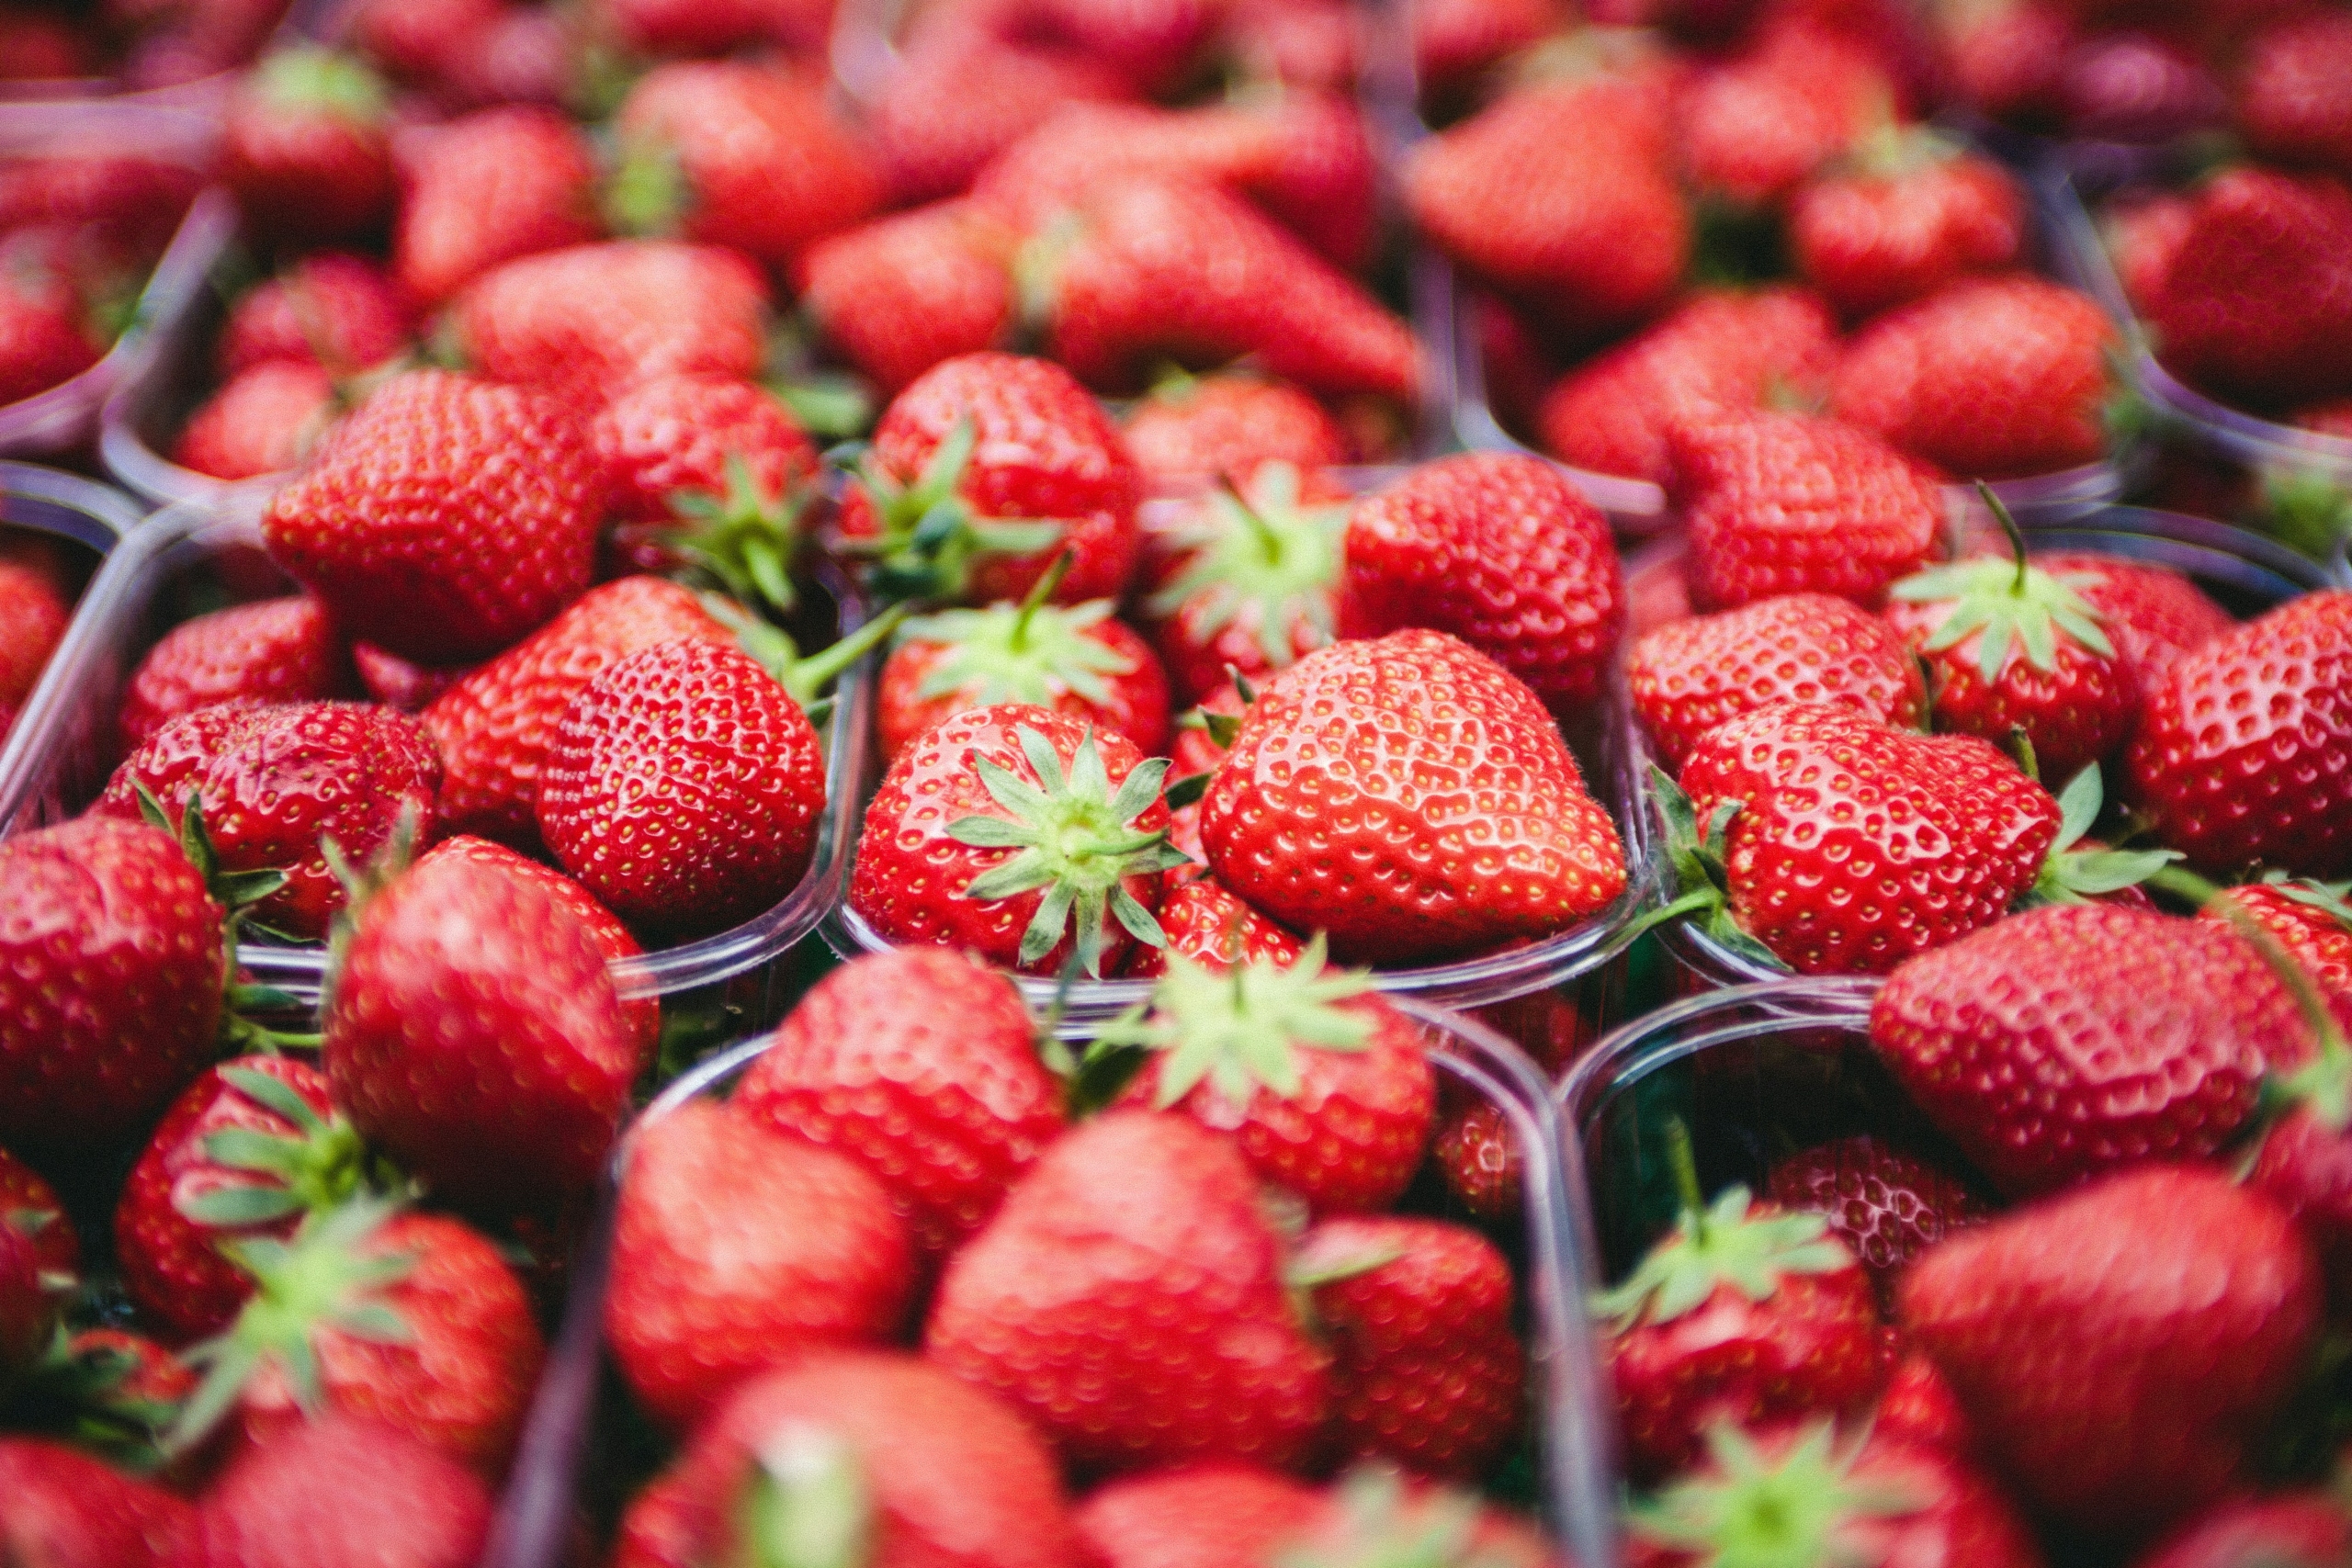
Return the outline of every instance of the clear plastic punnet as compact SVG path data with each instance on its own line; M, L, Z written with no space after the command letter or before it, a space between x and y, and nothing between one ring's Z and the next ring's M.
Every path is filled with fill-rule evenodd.
M207 391L212 346L228 310L222 290L213 285L236 243L234 222L208 227L202 250L192 247L185 260L197 286L175 289L159 300L157 312L147 325L152 338L139 361L108 393L100 412L98 449L107 471L118 482L159 507L185 503L220 505L235 484L181 467L165 455Z
M144 513L130 499L109 487L73 475L29 464L0 460L0 548L38 542L51 567L66 577L78 596L85 597L91 581L119 540L135 527ZM0 732L0 801L12 797L17 778L33 765L35 745L31 738L41 689L38 682L15 720ZM50 660L52 667L62 660L63 643Z
M1564 1163L1561 1122L1543 1075L1513 1044L1477 1022L1411 998L1396 999L1427 1031L1430 1059L1442 1078L1499 1111L1522 1157L1522 1203L1516 1222L1479 1222L1448 1201L1429 1204L1408 1195L1407 1210L1482 1225L1511 1258L1521 1297L1531 1394L1532 1497L1571 1561L1590 1568L1618 1563L1615 1483L1607 1397L1583 1321L1581 1281L1594 1275L1579 1174ZM626 1136L603 1185L592 1232L574 1259L564 1317L522 1438L520 1452L483 1561L485 1568L557 1568L578 1543L582 1504L615 1506L649 1473L642 1427L605 1354L603 1327L615 1202L630 1149ZM640 1129L694 1097L723 1096L775 1039L763 1034L710 1056L669 1086L638 1118Z

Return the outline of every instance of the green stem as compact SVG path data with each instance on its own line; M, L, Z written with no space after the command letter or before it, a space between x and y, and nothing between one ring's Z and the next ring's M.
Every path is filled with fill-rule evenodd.
M1220 471L1217 479L1218 485L1232 502L1251 531L1264 556L1266 564L1270 569L1280 564L1283 554L1283 545L1279 535L1243 494L1228 471Z
M2254 946L2293 998L2301 1016L2317 1039L2323 1055L2334 1055L2350 1049L2333 1016L2304 967L2229 894L2233 891L2177 866L2166 866L2148 878L2149 884L2193 903L2200 912L2209 908L2218 913L2238 935Z
M1706 1207L1696 1168L1695 1153L1686 1122L1679 1117L1669 1117L1665 1129L1669 1164L1679 1196L1685 1208L1694 1244L1703 1248L1707 1239Z
M2021 530L2009 510L2001 501L1987 482L1980 479L1974 482L1977 492L2002 528L2011 547L2016 564L2016 574L2012 587L2012 594L2019 599L2025 596L2029 570L2026 547Z
M796 660L781 678L783 683L795 699L806 705L822 687L854 664L890 636L915 608L910 602L894 604L844 638L818 653Z
M1722 894L1710 885L1686 894L1640 918L1632 925L1629 935L1636 937L1679 916L1713 907L1722 901Z
M1036 613L1052 596L1069 574L1075 558L1075 549L1065 548L1021 602L1014 624L1008 639L1008 647L1016 653L1026 650L1031 626Z

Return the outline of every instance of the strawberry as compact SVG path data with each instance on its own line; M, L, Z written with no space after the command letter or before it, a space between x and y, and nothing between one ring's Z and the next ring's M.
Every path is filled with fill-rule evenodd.
M375 1421L335 1416L311 1423L242 1460L210 1487L196 1512L189 1547L175 1562L185 1568L461 1568L475 1562L490 1535L494 1500L480 1477L403 1431Z
M1202 836L1211 869L1237 896L1294 929L1328 931L1335 950L1355 960L1412 963L1557 932L1609 906L1624 888L1623 852L1613 824L1587 793L1575 761L1535 694L1488 658L1442 632L1413 630L1319 650L1273 679L1259 694L1202 802ZM1464 835L1512 847L1507 857L1465 855ZM1461 791L1475 791L1477 808L1467 818L1454 810Z
M304 595L228 607L182 623L164 635L141 659L126 684L116 721L120 747L127 752L137 748L167 724L198 708L236 701L262 703L320 701L349 695L356 686L347 654L320 603Z
M190 803L199 804L221 866L233 874L283 870L284 885L252 908L255 919L299 940L321 939L345 896L322 841L330 840L352 863L365 863L389 841L401 817L413 817L418 833L430 834L442 771L429 738L416 720L371 705L350 703L237 704L200 708L164 725L124 761L91 809L94 814L136 821L142 815L142 795L161 803L175 821Z
M981 352L941 362L890 401L844 501L839 526L850 550L876 558L876 585L893 596L931 595L976 603L1023 597L1066 548L1075 556L1056 593L1063 604L1116 597L1124 591L1141 550L1135 515L1144 490L1142 476L1104 412L1068 372L1046 360Z
M1696 1568L1697 1564L1751 1560L1820 1562L1856 1561L1967 1563L1973 1568L2039 1568L2043 1560L2030 1529L1992 1480L1958 1456L1912 1445L1875 1429L1840 1443L1832 1422L1755 1438L1727 1425L1711 1433L1704 1467L1634 1506L1628 1521L1634 1568Z
M232 307L215 346L214 360L224 380L267 360L290 360L319 365L342 377L382 364L405 348L410 337L407 306L390 279L374 263L347 253L325 252L305 256L243 294Z
M817 983L778 1028L774 1045L759 1056L736 1087L731 1108L777 1130L849 1155L884 1184L893 1209L908 1223L920 1258L936 1261L991 1216L1004 1192L1064 1127L1063 1088L1041 1061L1021 994L1004 976L957 953L911 948L861 957Z
M628 232L675 234L701 243L732 248L782 272L813 242L850 227L883 205L882 177L863 145L832 119L818 86L767 66L740 62L675 62L656 66L636 81L618 110L614 128L624 157L610 197L617 226Z
M73 607L48 575L31 567L0 559L0 705L22 706L64 634Z
M2062 65L2060 80L2061 112L2071 135L2157 147L2195 134L2222 131L2229 116L2226 94L2217 76L2186 39L2134 28L2094 32L2070 50Z
M1789 242L1796 270L1851 320L1930 295L1962 275L2003 269L2018 262L2026 234L2025 201L2017 181L1999 164L1923 132L1911 132L1873 146L1855 169L1814 179L1794 195L1789 209Z
M971 199L1024 235L1038 233L1099 187L1142 180L1176 180L1221 186L1242 195L1272 182L1281 166L1284 144L1279 118L1256 107L1227 102L1171 110L1148 104L1077 102L1064 105L982 168L972 187Z
M2036 558L2040 569L2070 581L2109 634L2143 699L2154 691L2176 658L2228 632L2234 624L2229 615L2211 600L2186 576L2168 569L2094 553L2051 552Z
M223 910L170 835L140 823L87 818L0 841L0 1138L13 1149L94 1151L141 1130L215 1053L224 998Z
M1315 1568L1394 1560L1417 1561L1442 1568L1566 1568L1564 1562L1534 1522L1470 1494L1444 1491L1401 1474L1387 1465L1362 1465L1325 1490L1320 1514L1278 1560Z
M1881 1399L1872 1415L1872 1430L1896 1440L1945 1452L1973 1457L1977 1450L1975 1438L1951 1388L1936 1363L1904 1343L1891 1353L1896 1356ZM1899 1337L1899 1329L1888 1332Z
M1807 974L1886 973L1914 954L1951 942L2003 916L2034 883L2061 830L2058 804L1988 743L1973 737L1924 736L1888 726L1843 705L1777 703L1729 720L1702 735L1681 766L1679 787L1655 770L1653 778L1686 911L1706 910L1708 934L1753 962Z
M163 1568L181 1562L193 1525L193 1510L186 1501L63 1444L13 1436L0 1438L0 1493L10 1500L0 1518L0 1550L14 1559L62 1568Z
M33 1237L13 1224L0 1224L0 1395L10 1394L33 1371L57 1335L60 1306L51 1281L45 1280Z
M401 713L418 714L477 667L421 665L365 641L352 643L349 654L363 690L370 699ZM445 769L444 806L447 798L447 780Z
M1490 1241L1466 1227L1428 1219L1382 1216L1325 1220L1303 1237L1292 1271L1309 1283L1314 1314L1335 1355L1333 1427L1336 1449L1349 1458L1385 1457L1434 1479L1474 1480L1487 1472L1519 1427L1525 1356L1512 1325L1512 1278L1510 1264Z
M194 1341L228 1326L252 1292L253 1280L231 1264L216 1244L263 1236L288 1238L305 1213L342 1203L358 1190L367 1175L365 1152L349 1122L331 1107L325 1076L293 1058L260 1056L209 1068L173 1103L127 1179L114 1218L116 1253L127 1292L147 1320L175 1342Z
M488 108L414 133L414 141L402 145L404 186L393 246L393 272L407 293L422 305L440 305L475 279L516 258L581 243L595 237L593 206L594 163L585 136L551 109L520 105Z
M2265 159L2287 164L2311 164L2352 175L2352 94L2346 85L2352 78L2352 18L2324 13L2292 17L2262 30L2248 41L2237 83L2236 118L2252 150Z
M467 857L443 856L396 874L348 911L324 1012L322 1062L334 1099L365 1137L447 1201L510 1213L584 1194L603 1165L639 1064L634 1032L606 972L605 955L587 927L542 883Z
M970 25L968 7L939 6L918 17L873 106L869 125L896 203L920 202L959 194L994 156L1047 118L1059 105L1077 99L1111 99L1129 96L1108 67L1065 53L990 37Z
M167 1445L175 1451L190 1450L226 1420L235 1450L270 1447L319 1416L334 1413L384 1423L488 1476L503 1472L544 1358L544 1346L522 1285L492 1242L451 1218L398 1212L375 1201L356 1201L311 1216L289 1242L263 1237L230 1243L232 1259L254 1276L254 1292L228 1331L189 1353L206 1375Z
M1489 1100L1456 1093L1442 1094L1440 1121L1430 1151L1448 1191L1471 1213L1488 1222L1507 1221L1518 1215L1522 1202L1521 1172L1523 1157L1507 1113Z
M1302 1332L1283 1282L1277 1239L1258 1209L1255 1184L1238 1147L1181 1117L1114 1110L1064 1136L1014 1187L993 1220L947 1264L925 1329L925 1356L967 1383L1000 1394L1039 1427L1070 1464L1093 1472L1225 1458L1289 1468L1306 1457L1330 1399L1330 1359Z
M2257 1563L2276 1563L2280 1568L2325 1568L2352 1555L2352 1515L2339 1497L2316 1490L2223 1500L2188 1520L2135 1561L2134 1568L2240 1568Z
M39 1172L4 1149L0 1149L0 1223L19 1231L33 1241L35 1260L42 1270L64 1277L77 1274L81 1264L78 1235L54 1188Z
M44 267L26 264L14 255L0 252L0 407L14 403L69 380L96 362L105 346L85 325L81 307L66 281Z
M1766 1200L1786 1210L1823 1215L1830 1235L1856 1256L1884 1300L1890 1296L1893 1283L1913 1259L1946 1235L1982 1220L1991 1211L1960 1177L1896 1143L1867 1134L1840 1139L1796 1153L1773 1164L1766 1184Z
M331 241L365 234L378 228L391 210L395 195L384 84L360 62L322 49L304 47L274 51L248 74L230 98L223 126L221 177L236 197L251 231L264 237Z
M1606 517L1553 464L1520 454L1465 454L1419 465L1398 484L1357 504L1345 540L1345 622L1351 635L1372 637L1412 626L1451 633L1519 677L1555 713L1591 706L1615 658L1625 622L1624 584Z
M1182 861L1166 843L1167 807L1159 795L1168 762L1144 760L1130 742L1052 710L1014 704L961 713L913 739L897 754L865 812L848 897L850 907L886 940L964 947L983 958L1034 973L1057 974L1071 953L1090 976L1115 967L1132 943L1165 942L1151 911L1160 899L1159 872Z
M614 0L605 8L627 50L639 56L651 58L683 55L722 55L744 46L780 42L812 44L822 41L830 27L831 6L816 0Z
M1393 1204L1409 1183L1430 1140L1436 1085L1415 1025L1371 991L1368 976L1327 972L1319 936L1297 957L1204 965L1170 953L1149 1001L1103 1029L1102 1042L1146 1047L1151 1054L1117 1103L1186 1113L1211 1130L1232 1135L1259 1179L1295 1194L1317 1213L1381 1211Z
M992 9L976 8L1008 38L1038 39L1108 67L1130 86L1132 96L1167 94L1183 80L1227 8L1210 0L1181 0L1140 8L1116 0L1011 0Z
M2127 761L2132 803L2151 820L2160 842L2183 851L2195 864L2225 868L2259 861L2304 875L2328 877L2352 871L2352 592L2317 592L2290 602L2176 659L2164 679L2148 692Z
M2273 872L2264 881L2229 889L2234 908L2263 930L2308 973L2324 998L2339 1010L2352 1002L2352 908L2343 886L2289 879ZM2221 910L2208 906L2200 917L2209 920L2225 919Z
M1949 1237L1915 1262L1900 1288L1901 1317L1916 1341L1945 1371L1988 1452L2025 1502L2073 1526L2112 1533L2142 1533L2213 1501L2235 1481L2248 1448L2294 1386L2319 1325L2322 1287L2307 1245L2276 1206L2211 1168L2155 1166L2110 1177Z
M339 411L333 378L319 366L286 361L266 361L241 373L195 409L171 448L171 460L179 467L218 479L233 481L282 472L296 468L315 446Z
M1683 1219L1622 1283L1594 1300L1593 1312L1605 1322L1606 1351L1629 1461L1638 1474L1657 1475L1693 1462L1706 1427L1724 1418L1744 1425L1850 1407L1873 1394L1883 1379L1872 1286L1868 1275L1820 1215L1752 1203L1746 1188L1729 1187L1709 1205L1699 1202L1692 1174Z
M1234 372L1200 377L1178 376L1164 379L1131 409L1124 430L1127 446L1148 476L1157 483L1204 476L1228 476L1236 485L1250 489L1261 465L1283 462L1305 475L1345 462L1350 455L1346 434L1325 407L1301 388L1283 382Z
M682 1430L709 1412L749 1376L824 1348L881 1343L896 1331L910 1293L913 1266L907 1226L892 1210L883 1185L854 1161L771 1130L754 1117L694 1100L639 1130L628 1147L614 1234L612 1282L603 1306L605 1338L633 1393L654 1416Z
M12 1413L12 1422L24 1430L51 1432L141 1475L162 1471L175 1481L185 1479L185 1467L177 1472L164 1464L160 1447L164 1436L179 1418L198 1381L197 1373L163 1345L140 1334L116 1329L97 1328L74 1331L54 1340Z
M459 662L494 653L546 622L588 586L603 491L602 477L579 429L557 405L533 392L424 369L396 376L329 434L310 466L274 496L261 525L273 559L320 598L346 634L425 662Z
M1412 12L1412 42L1418 79L1426 92L1443 96L1463 89L1485 71L1555 31L1562 18L1556 0L1437 0Z
M356 48L390 74L413 82L425 82L445 74L455 55L479 42L499 10L498 0L358 0L350 12L348 36Z
M819 241L804 251L799 265L800 309L832 347L887 396L894 396L932 367L955 357L1001 347L1011 336L1016 309L1012 267L1014 237L989 214L965 202L948 202L876 219Z
M739 924L780 901L808 868L826 796L824 746L793 694L749 654L723 643L691 637L647 648L607 667L575 695L559 723L541 772L537 811L541 838L570 874L635 929L698 937Z
M1185 867L1170 872L1171 880L1156 912L1167 939L1165 947L1139 946L1133 950L1123 973L1130 976L1157 977L1166 974L1170 955L1179 955L1203 969L1217 971L1246 964L1291 964L1301 957L1306 948L1299 936L1255 910L1205 873L1185 880Z
M1781 701L1846 705L1897 729L1921 727L1927 696L1919 666L1893 627L1846 600L1821 593L1796 593L1756 601L1719 615L1673 621L1638 637L1628 654L1626 668L1634 711L1662 766L1677 772L1701 737L1726 720Z
M1253 1568L1306 1528L1318 1514L1322 1502L1317 1491L1279 1472L1244 1464L1205 1463L1115 1479L1093 1490L1074 1515L1080 1535L1108 1568Z
M2062 114L2061 74L2063 64L2075 39L2075 23L2063 6L2039 0L2019 0L1970 17L1953 28L1950 42L1956 84L1965 101L1984 114L2022 130L2045 131L2056 129Z
M1420 381L1419 350L1409 330L1357 284L1241 199L1214 186L1173 181L1137 181L1096 189L1079 210L1075 235L1051 258L1047 334L1053 355L1090 385L1109 390L1135 388L1145 371L1161 359L1214 364L1250 355L1270 373L1327 395L1375 393L1403 400L1414 397Z
M1820 299L1802 289L1773 288L1748 293L1702 289L1649 326L1558 379L1544 395L1533 420L1547 451L1571 464L1597 472L1665 482L1671 473L1666 430L1679 419L1758 409L1775 395L1806 396L1826 386L1837 355L1834 321Z
M1854 148L1873 123L1884 120L1893 88L1868 51L1790 10L1760 29L1747 48L1692 74L1675 104L1675 117L1688 176L1702 194L1747 209L1783 199L1826 164Z
M1831 592L1873 608L1893 582L1927 564L1945 513L1941 494L1927 474L1871 434L1834 422L1797 415L1758 413L1669 427L1670 501L1683 514L1690 539L1684 571L1693 604L1702 610L1727 609L1786 592Z

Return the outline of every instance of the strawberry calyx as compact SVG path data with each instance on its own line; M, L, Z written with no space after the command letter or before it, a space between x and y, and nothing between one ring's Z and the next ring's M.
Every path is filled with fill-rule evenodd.
M1277 1552L1272 1560L1276 1568L1506 1568L1513 1559L1477 1548L1476 1540L1485 1505L1474 1495L1444 1488L1410 1486L1394 1468L1368 1464L1351 1472L1338 1486L1332 1520L1317 1529L1311 1540Z
M2325 558L2347 535L2352 535L2352 491L2340 479L2321 470L2289 465L2270 465L2262 471L2258 484L2259 504L2264 528L2294 548L2315 558Z
M1790 965L1737 923L1730 906L1727 838L1730 825L1746 802L1732 800L1721 801L1702 829L1697 819L1693 801L1673 778L1654 763L1650 767L1650 786L1664 829L1668 860L1677 878L1676 897L1634 922L1634 934L1683 917L1703 918L1702 928L1712 939L1748 963L1784 973Z
M2025 905L2085 903L2144 883L2183 856L2171 850L2122 850L2100 846L2080 847L2101 812L2104 800L2102 773L2096 762L2080 771L2058 796L2061 827L2033 886L2023 898Z
M1372 1045L1373 1020L1340 1004L1372 990L1366 971L1328 969L1326 938L1319 932L1293 963L1254 958L1219 972L1172 951L1148 1003L1131 1009L1103 1029L1101 1040L1162 1053L1154 1106L1167 1111L1205 1081L1231 1116L1239 1119L1261 1087L1283 1099L1295 1098L1304 1084L1298 1053L1305 1049L1356 1054Z
M253 78L262 98L275 108L288 111L321 111L338 118L371 127L383 123L389 112L390 98L384 83L370 68L351 55L313 45L276 51L258 65Z
M1977 491L2008 536L2014 558L1984 558L1934 567L1896 582L1888 590L1891 597L1913 604L1950 604L1949 609L1921 647L1932 655L1951 649L1973 635L1977 636L1975 668L1987 685L1998 681L2015 648L2033 669L2046 673L2055 670L2059 632L2101 657L2114 658L2116 649L2103 628L2103 617L2075 590L2099 581L2096 573L2051 573L2030 566L2018 525L1990 487L1979 481Z
M778 613L790 611L797 601L789 569L799 544L799 522L814 497L808 489L786 484L771 492L762 488L740 453L729 450L723 460L726 487L722 494L690 489L673 492L667 501L683 524L647 530L642 536L679 559L685 581L704 580L742 603L763 604Z
M1066 692L1097 705L1108 705L1114 697L1104 677L1132 673L1136 663L1089 633L1114 612L1116 604L1107 599L1066 608L1046 603L1068 572L1075 555L1066 549L1021 602L941 612L904 622L898 640L941 645L950 649L918 684L918 696L928 699L961 694L967 707L1015 703L1049 706Z
M1191 554L1184 570L1146 602L1146 612L1158 618L1172 615L1196 599L1201 604L1190 629L1204 638L1211 637L1250 611L1254 612L1256 640L1272 668L1282 669L1296 660L1295 628L1304 622L1318 647L1335 638L1331 591L1339 581L1349 509L1345 504L1309 506L1300 503L1301 475L1291 463L1262 464L1250 479L1247 495L1226 475L1204 501L1206 521L1171 533L1171 545Z
M1135 768L1114 794L1091 728L1076 750L1066 773L1049 739L1025 725L1016 731L1017 742L1038 780L1034 784L987 758L975 758L975 773L1003 815L968 815L947 826L948 837L969 847L1017 851L1011 858L975 877L960 896L983 902L1042 889L1045 894L1023 937L1018 957L1025 964L1042 960L1061 941L1075 917L1075 959L1086 975L1099 978L1105 911L1139 942L1163 948L1168 941L1155 916L1125 890L1124 879L1192 863L1169 843L1167 830L1140 831L1135 820L1157 803L1169 761L1150 758Z
M2319 911L2330 918L2341 929L2352 933L2352 882L2328 883L2308 878L2293 878L2280 871L2274 870L2265 874L2261 880L2263 885L2272 887L2295 903Z
M705 610L731 632L740 649L759 663L786 691L814 722L820 722L828 705L818 700L818 693L897 632L914 608L908 602L892 604L854 631L813 654L801 655L792 636L732 599L707 593L700 598Z
M601 207L607 222L616 233L641 238L674 237L694 195L681 158L667 138L651 133L631 137L622 146L602 194Z
M1701 1554L1706 1562L1751 1568L1797 1568L1874 1561L1848 1532L1856 1520L1912 1516L1928 1505L1926 1490L1888 1481L1858 1482L1852 1473L1864 1444L1858 1441L1838 1451L1833 1422L1812 1424L1786 1451L1769 1459L1749 1436L1727 1421L1710 1428L1706 1439L1714 1472L1681 1480L1629 1509L1628 1522L1633 1534L1666 1547Z
M869 588L886 599L958 598L967 591L972 559L981 554L1032 555L1062 539L1067 528L1059 520L980 518L958 491L978 441L975 424L962 418L939 444L914 481L902 482L873 462L869 450L854 442L829 454L830 462L854 462L855 478L872 503L880 529L874 537L841 539L842 552L870 558Z
M135 1473L151 1474L165 1466L161 1437L179 1416L183 1404L131 1392L147 1365L137 1353L97 1335L76 1335L61 1324L49 1351L7 1400L7 1419L11 1429L53 1434Z
M1248 708L1256 702L1257 691L1238 666L1229 663L1225 667L1245 712L1244 716L1217 712L1204 701L1176 718L1175 728L1204 731L1219 750L1229 750L1238 739ZM1181 810L1198 802L1205 794L1213 771L1205 770L1179 779L1169 784L1164 796L1171 811Z
M754 1450L752 1465L736 1508L738 1549L722 1568L863 1568L870 1560L876 1531L874 1505L859 1456L839 1434L807 1420L786 1420L766 1435Z
M243 1127L222 1128L205 1134L199 1145L207 1161L258 1179L174 1197L174 1207L185 1219L213 1229L238 1229L343 1205L371 1182L370 1158L357 1131L339 1111L322 1116L305 1097L283 1080L251 1068L223 1067L220 1076L239 1093L294 1125L294 1136Z

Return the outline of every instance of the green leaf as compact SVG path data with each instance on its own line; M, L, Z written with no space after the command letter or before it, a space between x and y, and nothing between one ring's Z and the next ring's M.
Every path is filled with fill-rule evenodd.
M948 836L959 842L975 847L1015 848L1035 846L1037 840L1035 829L1022 822L1002 818L975 815L960 818L947 828Z
M218 1187L200 1193L175 1197L173 1204L177 1213L198 1224L219 1229L237 1229L271 1223L300 1213L305 1205L290 1191L282 1186L239 1186Z
M1167 786L1164 797L1171 811L1182 809L1195 803L1203 797L1213 775L1207 771L1188 775Z
M220 1069L220 1077L249 1100L260 1105L308 1133L322 1132L327 1123L308 1100L291 1085L271 1074L248 1067L230 1066Z

